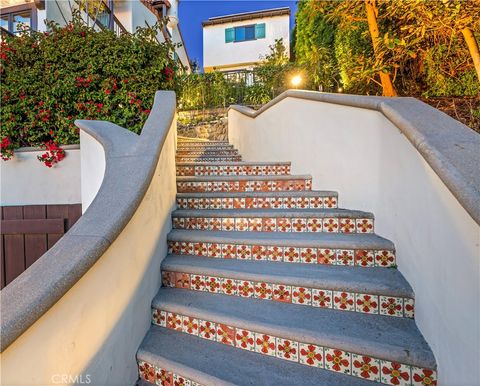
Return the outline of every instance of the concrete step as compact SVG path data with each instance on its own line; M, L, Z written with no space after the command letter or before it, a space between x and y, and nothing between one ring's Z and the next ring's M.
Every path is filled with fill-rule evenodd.
M182 193L191 192L237 192L260 191L296 191L311 190L311 175L280 175L278 176L199 176L177 177L177 191Z
M169 253L175 254L201 256L226 259L255 260L265 260L277 262L358 266L371 268L375 266L385 268L396 266L394 246L392 242L375 234L316 233L292 233L288 234L277 232L256 232L179 230L175 229L168 234Z
M219 150L227 150L234 149L234 146L230 144L200 144L202 145L197 144L185 143L182 142L177 144L177 150L196 150L200 149Z
M350 233L374 233L374 217L372 213L343 209L260 209L255 209L182 209L172 212L173 224L174 229L189 229L222 231L252 231L275 232L317 232Z
M193 291L175 288L161 288L152 303L152 321L160 326L198 336L202 338L235 347L239 350L252 350L266 356L274 356L279 359L300 363L307 361L309 350L319 355L316 365L333 372L340 372L360 377L364 363L374 365L377 371L368 375L387 381L396 370L400 372L409 385L415 373L421 373L426 370L436 370L435 359L428 345L416 326L413 320L405 318L391 318L378 315L370 315L353 312L349 313L330 309L307 307L279 302L266 302L262 300Z
M242 157L239 155L213 155L209 156L203 155L176 155L176 163L189 162L202 163L221 162L237 162L242 161Z
M203 149L189 150L177 149L176 154L178 157L187 156L233 156L238 155L238 150L234 149L224 150L212 150L204 148Z
M206 165L195 163L177 163L176 168L177 176L194 176L217 175L225 175L229 176L236 175L286 175L290 174L290 162L279 163L253 162L224 162L222 163L211 163L210 165Z
M139 383L139 386L153 385L156 379L158 385L174 385L173 378L177 381L176 385L209 385L271 386L371 386L375 383L346 375L332 372L311 366L305 366L290 362L278 360L273 357L262 355L246 350L239 350L232 346L219 344L188 334L169 329L152 326L142 343L137 354L141 377L150 381ZM186 379L182 384L179 378Z
M272 208L278 209L283 208L293 209L316 208L336 208L338 205L338 196L337 192L329 191L278 191L274 192L217 192L195 193L177 193L177 205L179 209L225 209Z
M414 298L412 289L398 270L377 268L367 269L360 267L328 266L320 265L297 265L294 270L289 263L273 263L266 261L245 261L229 259L211 259L207 257L169 255L162 261L162 283L164 287L174 287L207 292L285 302L315 307L329 308L351 312L359 312L397 317L414 318Z

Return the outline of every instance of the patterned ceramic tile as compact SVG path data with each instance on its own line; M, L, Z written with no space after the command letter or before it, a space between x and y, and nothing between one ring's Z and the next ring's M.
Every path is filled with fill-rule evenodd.
M295 362L298 362L298 343L294 341L280 338L276 338L276 348L277 346L276 355L277 357L283 359Z
M199 275L191 274L190 284L190 288L193 290L200 291L205 291L206 289L205 277L203 275Z
M235 346L235 330L234 328L224 324L217 324L216 335L216 341L227 345Z
M354 219L344 218L340 218L339 221L340 232L343 233L355 233L356 229L355 221Z
M162 386L171 386L173 381L173 373L165 369L163 369L159 368L158 370L157 368L157 375L156 384Z
M207 292L216 293L221 293L222 291L222 287L221 289L222 283L222 279L217 277L209 276L205 276L205 287Z
M322 368L324 367L323 347L311 344L299 343L299 363L315 367Z
M312 290L308 288L304 287L299 287L293 286L292 289L292 303L306 305L311 305L312 299Z
M322 219L318 218L308 218L307 220L306 218L307 224L307 228L306 228L308 232L322 232L323 228L322 227Z
M166 271L162 272L162 285L165 287L175 287L175 273L171 272L164 272Z
M190 275L186 273L182 273L179 272L175 273L175 287L178 288L182 288L189 289L190 287Z
M381 360L381 382L384 384L390 385L407 386L411 384L411 369L407 366L402 364Z
M157 374L156 370L154 366L148 363L143 361L139 361L138 364L139 374L140 378L152 383L156 383L155 382L157 378Z
M291 228L292 232L305 232L307 228L307 223L306 219L299 218L295 218L291 220Z
M372 267L375 265L374 258L374 254L372 251L364 250L356 250L355 253L355 265L365 267Z
M228 295L237 295L237 282L236 280L224 278L222 281L221 290L222 293Z
M273 294L272 298L274 301L287 302L291 302L292 298L292 287L290 286L278 284L273 284Z
M319 248L317 251L317 258L318 264L324 264L331 265L336 263L336 250L327 249L323 249Z
M410 318L414 318L414 299L405 298L403 299L404 307L404 316Z
M249 281L242 280L238 280L238 292L241 297L253 297L254 295L254 286L253 282Z
M290 232L292 229L291 219L289 218L278 218L277 221L277 231L280 232Z
M375 251L375 264L376 266L385 267L389 267L394 265L395 263L395 257L392 251L386 250Z
M322 221L322 228L324 232L335 233L337 233L339 228L339 222L337 218L324 218Z
M235 259L236 257L237 246L233 244L222 244L222 257L225 259Z
M252 246L248 245L238 245L236 251L236 258L242 260L250 260L252 255Z
M152 308L152 319L153 323L157 325L162 327L166 327L167 314L166 311L156 309L155 307L153 310Z
M367 356L363 356L355 354L352 354L352 375L361 378L377 382L380 382L380 361Z
M345 311L354 311L355 309L355 297L353 293L346 292L340 291L334 291L333 294L333 308Z
M416 367L412 367L411 369L411 373L412 385L415 386L420 385L424 386L428 385L435 386L437 385L437 379L436 372L432 370L427 369L423 369Z
M356 222L357 232L360 233L373 233L374 230L373 219L357 219Z
M265 334L257 333L255 333L255 351L262 354L271 356L275 356L276 354L276 338Z
M340 350L328 348L325 348L324 353L325 351L325 368L328 370L342 373L346 374L350 374L351 370L351 354L347 352Z
M177 331L182 331L183 320L182 319L183 317L174 313L168 312L167 315L167 328L176 330Z
M312 304L314 307L331 308L333 307L333 292L329 290L313 289L312 290Z
M403 316L403 298L394 297L380 296L380 314L385 315L401 317Z
M189 334L194 335L198 335L198 331L199 327L198 323L198 319L192 317L184 316L183 319L183 324L182 331Z
M273 291L273 284L262 282L258 282L254 284L254 296L257 298L261 299L270 300L272 299Z
M255 260L268 260L267 249L267 247L265 246L257 245L253 245L251 248L252 259Z
M352 250L337 250L337 265L344 265L353 266L354 264L354 251Z
M219 244L215 243L209 243L208 246L208 256L212 258L221 258L222 256L222 249Z
M356 294L355 299L355 309L357 312L377 314L379 313L379 300L378 296L374 295L364 294Z
M301 248L299 249L300 257L300 261L303 263L308 263L313 264L317 263L317 249L315 248Z
M291 247L284 247L284 254L283 261L286 262L292 263L296 263L300 262L300 257L299 248Z
M268 260L271 261L283 261L283 247L275 246L267 246L267 252Z
M209 340L213 340L212 341L216 340L216 324L212 322L209 321L199 320L199 337Z
M251 351L255 351L255 335L254 333L250 331L237 328L235 334L235 343L236 347L246 350Z

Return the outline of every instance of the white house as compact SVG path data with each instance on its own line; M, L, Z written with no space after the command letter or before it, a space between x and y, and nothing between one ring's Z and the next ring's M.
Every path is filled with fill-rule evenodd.
M283 39L288 53L290 46L290 11L289 7L285 7L244 13L213 17L202 23L203 27L203 64L205 72L218 71L226 72L250 69L261 62L262 58L270 51L269 46L273 45L276 39Z
M66 24L71 20L73 11L80 8L82 16L86 23L98 29L109 28L117 33L126 32L132 33L139 27L153 26L159 20L166 16L170 19L168 24L157 37L159 42L170 40L174 43L182 44L176 48L175 55L185 70L190 71L191 67L180 30L180 26L178 14L178 0L61 0L1 0L0 11L0 25L2 34L16 34L20 24L29 25L33 30L46 31L45 20L52 20L62 25Z

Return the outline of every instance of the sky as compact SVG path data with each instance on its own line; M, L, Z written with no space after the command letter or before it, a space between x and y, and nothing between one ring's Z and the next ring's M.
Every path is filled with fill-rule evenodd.
M179 13L180 27L188 54L191 61L196 60L203 69L203 40L202 21L206 21L210 17L274 8L285 7L290 7L291 11L290 22L290 28L293 29L294 23L294 17L297 6L295 0L281 0L277 1L259 0L254 1L246 0L242 1L236 0L212 0L208 1L202 0L181 0L179 4Z

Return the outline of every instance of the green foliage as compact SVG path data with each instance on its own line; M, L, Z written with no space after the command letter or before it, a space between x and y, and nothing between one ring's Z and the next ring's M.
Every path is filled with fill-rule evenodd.
M2 42L0 60L1 103L0 114L2 137L9 137L15 148L22 146L35 146L52 140L59 144L78 143L78 131L73 123L75 119L90 119L109 120L139 134L150 110L156 90L175 87L176 66L170 58L174 47L166 43L158 44L155 39L159 26L149 29L140 29L134 34L124 34L118 38L111 30L98 32L86 27L78 17L64 28L49 22L49 32L26 34Z
M398 93L405 95L443 96L448 95L478 95L480 91L480 81L476 78L473 62L461 33L462 28L469 28L477 34L477 42L480 31L480 9L478 1L439 0L435 1L413 0L405 0L394 2L390 0L375 0L378 12L377 18L380 36L377 52L374 53L372 41L367 22L365 0L306 0L299 2L296 18L295 41L295 56L298 63L307 68L314 81L314 86L322 85L325 91L334 91L341 85L345 92L367 94L381 94L378 76L378 72L390 73Z
M304 67L311 77L313 85L316 89L320 84L325 91L332 91L336 89L338 85L338 76L336 57L332 54L334 51L334 41L337 28L336 24L327 20L324 14L317 12L309 12L315 0L308 0L299 2L296 16L295 37L295 57L298 64Z
M214 72L202 74L193 73L180 76L179 81L179 107L185 110L218 107L225 107L237 103L252 105L264 104L277 95L289 88L289 82L292 74L300 71L299 67L289 62L286 48L282 39L278 39L270 48L270 52L263 58L263 62L252 71L235 76L227 77L222 72ZM247 80L248 76L256 80L251 85Z
M381 88L371 80L375 75L372 62L373 53L372 45L366 33L368 27L365 22L352 23L351 29L339 28L335 36L334 51L335 56L341 81L341 85L345 92L357 94L372 94L381 93Z

